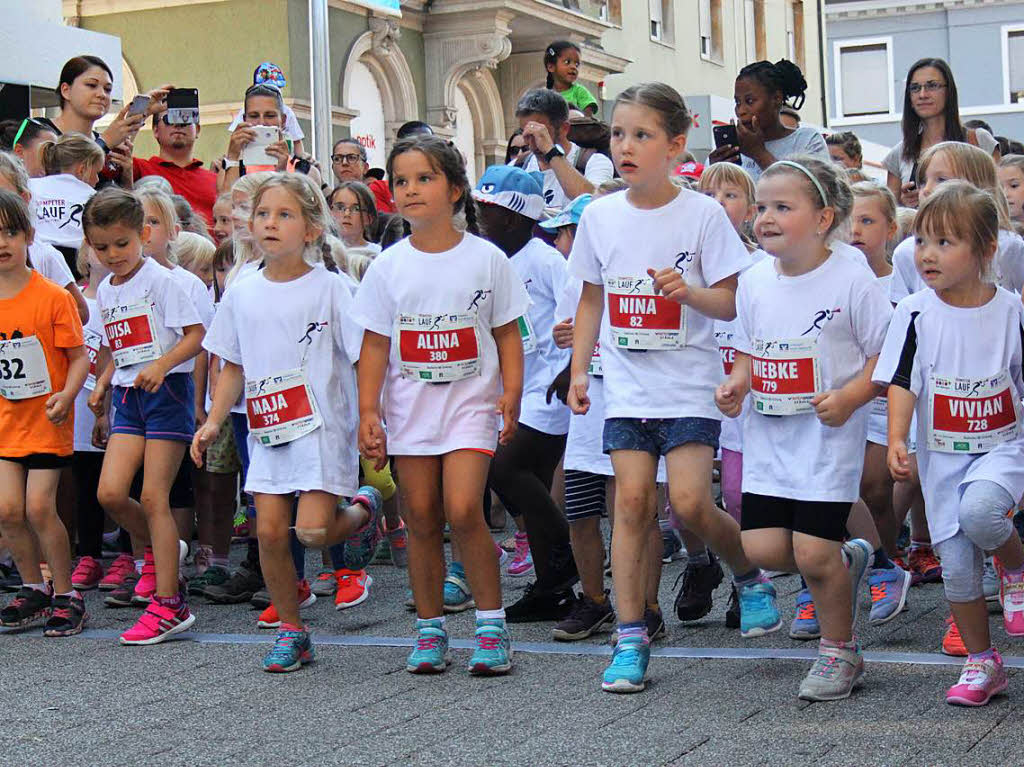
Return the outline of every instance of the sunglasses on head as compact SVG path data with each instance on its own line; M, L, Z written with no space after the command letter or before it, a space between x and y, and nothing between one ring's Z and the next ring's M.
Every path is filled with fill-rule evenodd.
M12 147L17 146L26 128L30 124L32 124L38 128L46 130L55 130L52 126L52 124L49 125L35 118L29 117L23 119L12 143Z

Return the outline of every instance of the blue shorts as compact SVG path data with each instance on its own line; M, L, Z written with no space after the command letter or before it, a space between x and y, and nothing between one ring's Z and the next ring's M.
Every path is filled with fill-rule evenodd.
M125 434L152 439L175 441L190 443L195 432L194 385L191 373L173 373L166 376L158 392L150 393L131 387L114 386L112 390L112 404L114 411L112 434Z
M676 447L690 443L707 445L714 451L718 450L721 425L719 420L697 417L665 418L610 418L605 420L603 432L603 453L610 453L616 450L630 450L647 452L657 457L664 455Z

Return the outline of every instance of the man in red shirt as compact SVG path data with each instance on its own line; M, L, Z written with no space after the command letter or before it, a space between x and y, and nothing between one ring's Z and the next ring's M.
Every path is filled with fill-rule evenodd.
M133 171L135 180L148 175L160 175L168 180L174 192L186 198L196 212L211 226L213 221L212 208L217 197L216 174L204 168L201 161L193 157L194 146L200 130L200 125L168 125L165 114L153 116L153 130L160 152L147 160L133 157Z

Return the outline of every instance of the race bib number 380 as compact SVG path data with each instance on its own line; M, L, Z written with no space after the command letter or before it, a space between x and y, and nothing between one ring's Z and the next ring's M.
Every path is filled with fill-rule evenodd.
M984 379L947 378L932 376L930 381L929 402L930 423L928 433L928 449L950 453L985 453L1002 443L1014 439L1018 433L1019 413L1008 373L1004 372L999 375Z
M684 348L686 342L686 312L682 305L655 294L653 279L646 277L609 278L606 283L610 332L612 343L617 348L632 350L672 350Z
M0 342L0 396L9 400L20 400L49 394L52 390L50 377L43 348L37 337L30 336L23 338Z
M399 344L400 371L403 378L434 383L447 383L479 375L481 370L475 314L449 314L441 315L421 314L403 315L398 316L396 321Z
M792 415L815 412L810 402L821 387L821 376L816 341L809 339L774 340L769 341L755 339L752 345L751 364L751 395L756 411L768 415Z
M313 431L323 423L312 392L301 369L295 369L261 379L247 381L245 389L247 415L250 434L262 445L270 447L285 444Z
M117 305L102 309L104 331L110 347L115 366L121 368L158 359L162 354L157 334L152 306L147 300L136 304Z

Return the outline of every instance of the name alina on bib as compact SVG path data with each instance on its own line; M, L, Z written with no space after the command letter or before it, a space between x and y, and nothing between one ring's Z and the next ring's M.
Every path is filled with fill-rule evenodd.
M435 350L444 349L454 349L460 347L459 335L455 332L445 333L438 333L419 333L417 340L417 349Z

